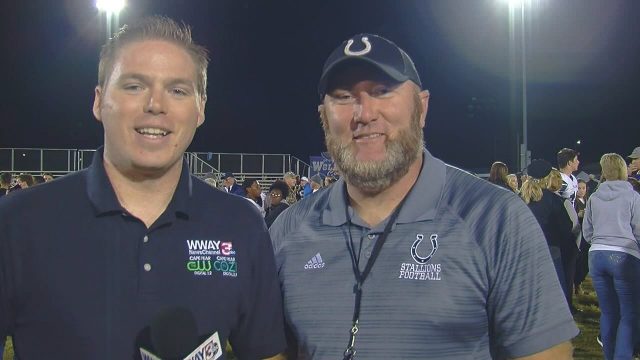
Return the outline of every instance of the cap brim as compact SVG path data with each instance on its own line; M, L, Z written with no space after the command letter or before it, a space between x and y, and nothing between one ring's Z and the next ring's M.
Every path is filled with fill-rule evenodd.
M326 68L319 82L318 89L318 93L322 98L326 93L329 80L331 75L342 66L346 66L350 63L356 63L361 62L370 64L395 81L403 82L411 79L404 74L403 74L392 67L377 62L366 57L350 57L348 58L342 58L331 64Z

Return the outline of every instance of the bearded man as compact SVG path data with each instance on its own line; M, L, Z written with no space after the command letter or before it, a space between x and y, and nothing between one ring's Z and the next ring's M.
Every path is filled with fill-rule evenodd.
M321 100L319 110L327 147L342 178L328 189L301 201L280 216L270 229L284 302L285 318L290 331L289 358L320 359L571 359L570 341L578 332L561 291L542 231L526 205L512 192L492 185L433 157L425 148L423 134L429 97L409 56L392 42L376 35L360 34L347 40L331 54L325 64L319 85Z

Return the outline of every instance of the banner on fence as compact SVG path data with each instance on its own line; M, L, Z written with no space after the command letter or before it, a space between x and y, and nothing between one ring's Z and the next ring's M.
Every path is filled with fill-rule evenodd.
M328 176L337 177L337 172L335 168L335 165L329 154L324 152L319 156L310 156L310 162L311 166L310 173L310 177L316 174L320 174L324 177Z

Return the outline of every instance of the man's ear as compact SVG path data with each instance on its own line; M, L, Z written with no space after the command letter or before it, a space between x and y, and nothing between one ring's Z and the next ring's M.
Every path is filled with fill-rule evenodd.
M197 123L197 127L201 126L204 123L205 119L205 106L207 101L207 97L206 95L202 95L201 97L200 95L198 116Z
M418 93L418 95L420 99L421 109L420 124L423 129L426 123L426 116L428 111L428 107L430 94L428 90L424 90Z
M101 87L100 86L96 86L94 92L93 114L97 121L101 122L101 111L100 113L102 102L102 96L103 96Z

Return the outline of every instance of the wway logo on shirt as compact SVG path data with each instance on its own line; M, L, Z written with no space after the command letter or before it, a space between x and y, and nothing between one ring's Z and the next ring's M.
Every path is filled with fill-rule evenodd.
M237 264L235 256L236 252L233 248L232 242L224 242L217 240L187 240L188 261L186 265L187 270L198 276L212 276L214 272L220 272L224 276L233 277L237 277Z
M433 280L437 281L441 280L441 264L429 263L438 250L438 234L431 234L429 238L431 245L431 251L425 256L420 255L418 249L424 238L424 234L417 234L416 239L412 245L410 253L414 263L402 263L400 268L399 275L399 279L422 280Z
M220 255L220 247L221 241L217 240L186 240L189 253L189 255Z
M312 257L306 264L304 268L308 270L311 269L318 269L322 268L326 265L325 264L320 254L321 253L318 253Z

